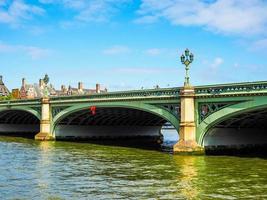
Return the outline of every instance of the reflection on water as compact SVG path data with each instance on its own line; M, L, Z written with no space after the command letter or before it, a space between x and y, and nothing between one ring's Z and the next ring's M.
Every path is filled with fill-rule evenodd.
M197 176L197 171L195 165L196 167L197 158L192 156L190 157L176 157L175 156L177 165L180 167L180 172L181 172L177 178L179 181L180 179L181 189L181 194L185 197L192 199L196 198L198 195L198 188L194 187L193 182L194 180Z
M263 159L253 158L224 157L190 156L178 156L156 151L131 148L98 145L83 143L57 142L36 142L32 140L18 138L0 137L0 199L238 199L242 198L251 199L267 199L267 161Z

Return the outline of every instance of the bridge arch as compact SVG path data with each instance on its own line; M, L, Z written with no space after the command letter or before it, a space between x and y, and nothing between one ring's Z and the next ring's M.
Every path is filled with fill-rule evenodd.
M75 105L67 108L63 110L56 115L53 120L52 132L55 137L56 137L57 128L64 118L65 118L71 115L80 112L82 115L82 111L87 111L88 114L89 112L89 108L92 106L96 106L96 112L101 112L101 110L107 110L116 109L124 111L134 112L135 114L142 113L148 117L155 116L156 120L160 118L163 121L170 122L175 128L178 132L179 124L177 117L167 110L163 108L154 105L142 103L138 103L132 102L131 103L125 102L114 102L112 103L87 103ZM150 125L145 124L148 126ZM126 118L127 120L127 115Z
M217 125L223 122L232 117L237 117L243 114L249 113L255 111L266 110L267 108L267 97L265 96L255 96L247 99L246 101L231 105L216 112L210 115L200 123L197 127L197 138L198 144L202 145L203 147L204 143L204 139L208 132Z
M23 111L31 114L40 120L41 119L41 115L38 111L33 109L34 108L26 107L13 107L7 108L9 107L3 107L5 108L0 108L0 113L6 111Z
M38 111L28 107L14 107L10 108L4 107L6 108L0 108L0 134L9 135L13 135L33 138L35 134L39 132L40 128L40 119L41 117L39 112Z

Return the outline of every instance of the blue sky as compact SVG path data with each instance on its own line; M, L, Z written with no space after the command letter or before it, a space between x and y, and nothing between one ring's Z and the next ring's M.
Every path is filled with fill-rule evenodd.
M187 47L195 54L195 60L190 71L192 84L196 85L263 80L267 80L267 0L261 0L167 0L12 0L0 0L0 68L6 84L10 89L20 87L22 77L26 78L27 82L34 83L47 72L51 81L58 89L61 84L76 86L78 81L82 81L86 87L92 88L97 82L111 90L120 90L146 88L151 88L157 84L161 87L182 86L184 79L184 68L180 62L180 56Z

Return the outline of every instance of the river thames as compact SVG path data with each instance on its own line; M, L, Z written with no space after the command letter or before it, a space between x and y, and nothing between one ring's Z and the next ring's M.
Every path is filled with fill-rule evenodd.
M0 136L0 199L68 199L112 199L267 199L267 159L221 156L180 156L161 151L122 147L99 145L86 143L56 142L37 142L30 139Z

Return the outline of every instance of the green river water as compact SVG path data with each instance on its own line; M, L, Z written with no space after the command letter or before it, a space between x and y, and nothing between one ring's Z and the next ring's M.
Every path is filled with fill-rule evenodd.
M267 160L259 158L247 158L220 156L180 156L154 150L98 145L85 143L58 142L38 142L28 139L0 136L0 199L50 199L91 199L95 200L108 199L227 199L267 199Z

